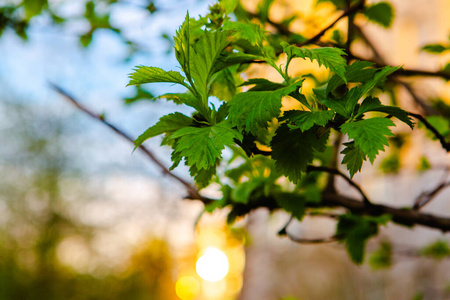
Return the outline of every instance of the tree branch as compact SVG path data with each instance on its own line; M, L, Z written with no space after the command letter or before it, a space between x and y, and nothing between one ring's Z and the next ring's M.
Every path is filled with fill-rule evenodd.
M422 225L431 228L439 229L444 232L450 232L450 218L440 217L434 215L418 212L420 211L401 208L395 208L383 205L374 204L368 205L364 205L364 203L341 195L333 194L327 194L323 196L322 204L326 206L340 206L348 209L354 213L366 215L377 216L385 214L391 215L394 222L400 224L407 225L405 226Z
M436 128L427 121L424 117L419 114L411 113L407 113L411 116L421 121L426 127L428 129L434 134L436 138L438 138L443 148L448 152L450 152L450 142L446 142L446 141L443 135L440 134Z
M382 205L375 204L367 205L361 201L340 195L326 192L323 196L320 206L339 207L345 208L355 213L376 216L384 214L388 214L392 216L392 220L396 223L411 226L415 224L437 229L446 232L450 231L450 218L440 217L433 215L422 213L415 210L394 208ZM146 147L142 146L140 148L147 156L153 162L159 166L163 173L168 175L185 186L189 194L186 198L190 199L196 199L206 204L216 200L199 195L198 190L184 180L173 174L157 160L153 154ZM103 117L92 112L77 101L56 85L52 84L53 88L67 99L73 105L91 117L102 123L129 141L134 144L134 140L117 127L109 122L105 121ZM280 208L275 199L268 197L264 201L257 203L248 209L255 209L259 207L266 207L272 210ZM319 206L318 203L307 203L307 207L315 208Z
M51 87L60 94L73 105L80 110L92 118L102 123L127 140L134 144L134 139L132 138L121 129L105 120L104 117L93 112L84 106L73 97L60 87L56 84L50 83ZM152 152L144 146L142 145L138 147L152 162L158 166L163 174L169 176L174 179L180 183L187 189L188 195L186 198L191 199L197 199L205 203L209 203L212 199L208 199L201 196L196 188L189 183L183 179L174 174L158 160Z
M308 166L307 167L307 172L317 171L330 173L331 174L337 175L341 177L347 181L349 185L353 187L360 193L363 198L363 202L366 204L371 204L371 203L368 198L362 190L353 180L343 173L337 169L327 167L323 166L316 166L310 165Z

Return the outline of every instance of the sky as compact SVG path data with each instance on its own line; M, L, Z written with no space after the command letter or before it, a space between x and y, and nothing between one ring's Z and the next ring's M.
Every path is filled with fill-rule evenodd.
M89 144L82 147L91 147L101 143L110 143L112 139L118 138L101 124L97 124L71 106L49 86L49 82L56 84L97 113L104 113L107 119L122 128L132 136L136 137L156 122L159 117L176 109L182 112L188 112L186 108L159 101L155 103L146 102L126 107L121 99L134 95L134 87L125 87L128 82L128 75L136 65L157 66L167 70L176 70L177 66L173 53L167 54L168 42L161 37L162 32L172 36L183 21L188 9L192 16L205 13L209 4L205 1L191 1L160 1L155 3L161 10L151 15L135 5L114 5L111 16L111 24L122 29L125 36L135 41L147 51L138 53L130 60L125 60L128 50L116 33L105 30L98 30L95 34L92 42L87 49L82 48L78 40L77 34L85 32L88 28L84 22L74 21L63 27L50 26L45 17L36 18L30 28L28 41L23 41L12 32L6 31L0 39L0 89L13 95L15 101L20 101L24 104L38 107L44 111L79 122L78 127L70 138L72 142L78 139ZM61 7L61 14L68 16L82 13L84 9L83 1L68 1L66 5ZM183 90L170 84L152 84L145 87L156 95L175 90ZM167 164L171 163L167 152L159 148L159 138L149 143ZM132 145L115 144L114 154L125 152L124 159L128 160L132 150ZM109 154L94 149L88 153L93 156L97 151L96 160L100 162L110 158ZM129 1L136 4L140 1Z
M64 135L60 138L66 155L70 157L71 164L80 169L87 179L80 181L91 191L92 199L78 199L76 190L82 188L79 181L71 183L69 177L63 190L72 208L71 213L83 223L104 228L95 238L98 251L106 261L119 261L128 257L123 254L150 234L165 234L168 239L177 239L179 243L188 243L194 232L194 222L203 207L193 204L194 208L183 212L183 219L177 214L175 206L171 212L171 205L181 205L185 190L169 178L161 176L160 170L137 151L133 153L133 144L124 140L102 124L91 119L69 104L49 86L49 82L56 84L97 113L104 113L107 119L134 137L156 123L158 118L176 109L181 112L190 112L185 108L162 102L141 102L127 107L122 99L134 93L134 87L127 87L128 75L136 65L156 66L168 70L177 70L176 61L173 54L166 54L168 43L160 37L163 32L171 36L183 21L188 10L192 16L206 13L208 2L190 0L178 5L172 5L167 1L159 1L161 12L150 15L131 5L117 5L111 16L111 24L123 29L126 36L136 41L148 51L137 54L130 60L125 60L128 51L116 34L105 30L98 30L88 48L83 49L76 35L85 31L87 26L82 22L72 22L63 27L50 26L45 18L36 18L28 33L29 41L23 41L10 31L6 31L0 38L0 92L2 98L31 108L34 114L29 117L29 123L42 124L35 120L56 119L64 123ZM157 137L147 143L165 165L170 166L170 150L159 146L161 138ZM85 8L81 1L68 1L68 5L61 8L64 15L76 15ZM6 110L0 107L0 131L8 133L11 121ZM168 87L172 91L177 88L167 84L155 84L145 87L156 95L166 93ZM15 149L3 142L0 153L20 153L20 145ZM175 172L189 181L188 169L181 165ZM177 227L169 226L167 215L177 219ZM73 265L87 265L77 261ZM180 231L184 238L180 241ZM111 244L120 246L110 248ZM70 239L66 244L71 245Z

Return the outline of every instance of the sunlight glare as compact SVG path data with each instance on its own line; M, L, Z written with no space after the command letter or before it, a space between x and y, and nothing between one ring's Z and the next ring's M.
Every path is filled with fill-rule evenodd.
M224 252L216 248L212 247L208 247L204 252L204 253L197 261L196 266L196 270L199 276L203 279L207 281L215 282L221 280L227 275L229 268L228 258Z

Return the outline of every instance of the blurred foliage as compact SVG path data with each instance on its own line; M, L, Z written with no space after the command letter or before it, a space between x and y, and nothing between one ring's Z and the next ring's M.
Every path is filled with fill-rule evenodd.
M95 265L95 251L90 248L91 239L98 228L82 224L70 211L70 202L68 198L77 197L77 202L90 197L87 190L77 191L77 195L62 194L67 179L82 180L80 172L71 162L64 149L62 139L67 129L62 120L49 114L43 114L29 106L25 106L0 100L0 113L3 125L8 121L8 126L0 131L1 143L7 143L10 148L2 148L0 170L1 174L10 174L0 181L0 206L2 207L0 225L0 300L25 299L29 300L46 299L50 300L63 299L175 299L172 260L167 244L162 240L150 240L147 245L133 255L125 272L112 269L102 273ZM74 238L81 243L88 246L90 261L90 270L81 271L66 264L61 258L62 245L69 239ZM76 257L76 247L70 255Z
M450 256L450 248L447 241L439 240L422 249L420 252L422 255L437 259L442 259L446 257Z
M382 241L380 244L379 248L376 252L372 253L372 254L369 260L369 263L373 269L379 269L388 268L391 266L392 262L392 246L390 242L386 241Z
M383 173L389 174L393 174L397 173L400 169L401 167L400 156L398 152L399 151L393 151L390 155L386 157L381 161L380 166L379 166Z
M422 172L430 169L431 167L430 163L426 157L424 156L422 156L419 161L419 163L417 167L418 170Z
M368 239L377 234L379 229L379 225L385 225L389 221L391 217L387 215L385 215L378 217L364 217L353 214L340 215L336 234L338 237L345 236L344 242L351 259L356 263L360 264L364 261L365 245L367 243Z
M27 32L33 25L34 18L44 20L52 26L64 26L73 21L85 20L89 24L87 30L78 35L80 43L83 47L88 47L92 40L95 33L99 30L108 30L116 33L129 48L130 56L139 48L137 44L131 40L123 33L121 29L111 25L110 18L113 10L120 7L120 5L128 5L135 6L151 14L156 13L158 9L152 0L146 0L139 3L133 3L132 1L118 0L97 0L81 1L78 3L84 3L84 12L80 15L68 15L64 12L64 5L70 4L71 0L56 1L40 0L22 0L18 5L16 0L4 0L0 6L0 39L3 32L7 29L12 29L16 35L25 40L28 38Z
M413 296L412 300L423 300L424 298L424 294L422 292L418 292Z

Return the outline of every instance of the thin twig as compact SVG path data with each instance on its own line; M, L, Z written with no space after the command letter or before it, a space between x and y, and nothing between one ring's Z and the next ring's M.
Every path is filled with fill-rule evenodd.
M443 135L440 134L437 129L426 120L422 115L413 113L409 113L407 114L421 121L425 126L428 129L434 134L436 138L438 138L443 148L448 152L450 152L450 142L446 142L446 141Z
M92 118L102 123L127 140L134 144L134 139L132 138L121 129L107 121L106 121L104 117L93 112L87 108L78 101L72 96L56 84L50 83L50 86L56 91L67 99L74 106L88 115ZM152 152L144 146L140 145L139 148L152 162L158 166L163 174L171 177L183 185L187 190L188 194L187 198L192 199L196 199L200 200L204 202L209 202L209 200L201 196L196 188L189 183L183 179L174 174L158 160Z
M329 238L310 239L306 239L298 237L292 234L293 233L286 232L286 236L291 240L294 242L304 244L318 244L335 242L339 240L340 239L336 236L328 237Z
M439 113L431 106L419 97L417 95L414 91L410 84L407 83L398 79L399 78L394 78L393 81L399 84L404 87L411 96L416 104L418 104L422 109L426 115L435 115Z
M306 215L311 216L325 217L333 219L338 219L340 216L341 215L337 213L323 212L307 212Z
M307 172L317 171L330 173L331 174L337 175L343 178L344 179L353 187L360 193L363 198L363 203L367 204L371 204L371 203L368 198L362 190L353 180L343 173L337 169L327 167L323 166L318 166L308 165L307 168Z
M299 47L306 46L304 45L312 44L316 42L329 30L338 22L342 19L348 16L350 16L357 12L357 11L362 9L364 6L365 1L363 0L361 1L360 1L355 5L346 9L341 15L326 27L323 29L318 33L309 39L305 41L298 44L296 45Z
M293 215L291 215L288 221L284 226L283 228L279 230L278 235L287 235L287 228L293 220L294 216L293 218Z
M285 225L278 233L278 235L282 236L286 236L292 241L297 243L306 244L307 244L330 243L338 240L338 236L333 236L328 238L312 239L308 239L300 238L287 231L287 227L290 225L293 220L292 214L288 221Z
M421 193L421 195L417 198L413 207L413 209L420 209L433 200L434 197L447 187L449 187L450 186L450 182L442 182L434 189L430 191Z

